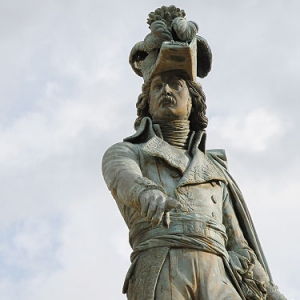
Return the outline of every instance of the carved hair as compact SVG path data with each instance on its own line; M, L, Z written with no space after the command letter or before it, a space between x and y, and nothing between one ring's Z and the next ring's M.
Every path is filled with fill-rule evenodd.
M192 108L191 113L189 118L190 122L190 129L194 131L204 130L208 124L208 119L206 116L206 98L201 86L199 83L189 80L185 80L190 93L192 100ZM137 117L134 124L134 128L136 129L140 126L141 120L145 117L152 117L149 113L149 97L150 91L151 81L148 81L143 84L142 88L142 92L139 96L136 104L137 112Z

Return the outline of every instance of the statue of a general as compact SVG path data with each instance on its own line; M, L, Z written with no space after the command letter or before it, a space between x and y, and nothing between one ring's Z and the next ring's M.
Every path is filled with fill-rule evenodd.
M137 104L137 118L134 125L136 133L109 148L103 158L103 175L108 187L116 201L120 211L129 229L130 243L133 250L131 257L132 262L125 280L123 291L130 300L190 300L285 299L273 282L250 216L243 197L236 183L228 172L225 152L221 150L206 150L205 145L207 124L205 95L200 84L196 82L196 77L204 77L210 72L212 56L210 48L205 39L197 35L198 27L196 23L185 19L185 12L174 6L167 7L163 6L150 13L148 20L151 32L140 42L135 45L130 54L130 63L134 71L145 80Z

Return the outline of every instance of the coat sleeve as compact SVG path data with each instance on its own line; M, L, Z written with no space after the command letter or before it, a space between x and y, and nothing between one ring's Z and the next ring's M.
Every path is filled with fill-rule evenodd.
M228 239L226 247L229 255L229 263L234 274L245 296L249 296L249 299L265 299L266 293L267 293L266 286L269 282L269 278L259 262L254 252L248 244L241 229L233 207L233 205L226 187L224 189L223 216L223 222L226 228L226 232Z
M163 188L158 185L149 179L143 176L140 168L139 157L139 151L137 146L127 142L123 142L114 145L107 150L103 157L102 164L102 170L104 179L115 200L127 206L140 210L139 197L140 193L146 190L153 189L157 189L164 192Z
M241 249L246 249L251 250L247 242L239 225L238 219L237 218L226 186L224 187L223 198L223 223L226 228L226 232L228 239L228 241L226 247L228 251L235 251Z

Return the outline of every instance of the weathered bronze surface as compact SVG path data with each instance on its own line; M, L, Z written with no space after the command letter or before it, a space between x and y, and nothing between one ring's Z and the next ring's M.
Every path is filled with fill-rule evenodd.
M205 144L207 123L205 97L200 84L196 82L196 77L204 77L210 72L212 55L208 44L205 39L197 35L198 28L197 23L185 20L185 12L174 6L160 8L149 14L148 22L151 32L145 39L134 46L130 54L130 63L134 71L144 79L142 94L138 97L137 108L138 117L135 122L136 133L108 149L103 158L103 175L108 187L112 194L129 229L131 246L133 250L131 257L132 262L126 277L123 290L131 300L199 299L204 300L239 299L286 299L274 284L242 194L227 169L225 150L205 150Z

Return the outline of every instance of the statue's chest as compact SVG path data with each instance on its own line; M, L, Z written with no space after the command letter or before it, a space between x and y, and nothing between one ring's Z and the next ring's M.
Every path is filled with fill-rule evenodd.
M182 205L181 211L185 213L195 213L204 217L215 219L222 222L223 193L224 186L218 181L211 181L211 182L194 185L189 185L178 187L175 191L176 197Z
M156 157L148 157L148 159L144 161L143 172L143 176L144 176L152 180L163 188L168 196L172 197L180 201L182 205L181 211L187 213L200 213L203 215L221 220L222 216L222 212L223 190L225 185L220 182L218 176L214 179L213 175L208 182L181 184L184 174L178 169L171 166L163 159ZM203 177L201 165L197 165L197 175L199 178Z

